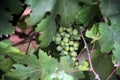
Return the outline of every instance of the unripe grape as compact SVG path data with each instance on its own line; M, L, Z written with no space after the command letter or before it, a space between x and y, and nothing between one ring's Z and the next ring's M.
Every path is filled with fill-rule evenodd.
M61 46L57 46L57 49L58 51L62 51L63 48Z
M72 45L75 43L72 41L70 41L69 44Z
M78 35L78 30L76 29L73 30L73 35L76 35L74 36Z
M71 58L73 59L71 60L76 61L76 58L74 57Z
M68 51L69 51L69 47L65 47L65 50Z
M75 62L75 66L78 66L80 64L77 62Z
M56 37L61 37L60 33L58 33L57 32Z
M68 55L68 52L63 50L60 52L65 55Z
M70 36L70 34L66 33L65 36L67 38L71 37Z
M73 44L73 48L74 46L75 48L79 46L79 44L80 43L76 42Z
M65 46L64 42L62 40L61 42L61 46Z
M65 29L67 30L67 32L71 33L73 29L71 26L70 28Z
M71 52L75 50L74 49L73 47L70 47L70 50Z
M68 47L69 45L69 43L65 43L65 46Z
M74 50L78 50L78 47L74 47Z
M78 56L77 55L77 52L73 51L75 52L71 52L71 56L74 57Z
M56 37L55 41L58 42L62 41L61 40L61 37Z
M79 35L75 36L74 37L75 40L80 40L81 39Z
M64 31L63 27L60 27L59 30L60 34L61 33Z
M69 40L68 38L64 38L63 40L66 44Z
M65 36L66 32L63 32L59 34L62 36Z

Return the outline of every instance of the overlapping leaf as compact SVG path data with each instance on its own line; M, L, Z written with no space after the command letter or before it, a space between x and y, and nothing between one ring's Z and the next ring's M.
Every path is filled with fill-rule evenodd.
M41 30L42 34L40 35L39 36L39 40L41 41L40 45L43 49L43 47L47 47L50 43L52 41L52 37L53 37L56 31L56 25L54 19L53 21L54 17L52 16L50 16L44 19L38 24L36 28L36 32L40 32Z
M74 21L75 16L78 12L80 10L80 6L79 6L77 1L73 0L58 0L57 3L59 5L55 6L58 7L56 9L58 10L58 14L61 16L61 20L60 21L62 26L65 27L70 27Z
M113 63L116 64L120 64L120 57L119 59L120 53L120 43L116 42L114 44L113 57Z
M111 57L109 56L105 56L100 54L96 56L98 57L96 59L94 58L96 60L93 60L93 66L95 70L99 75L101 79L102 80L106 80L106 79L112 71L113 69L113 65L111 59ZM90 80L94 80L95 78L93 74L90 74ZM115 79L111 79L109 80L113 80Z
M101 3L102 1L101 6L101 11L103 15L108 17L109 16L115 15L119 13L120 13L120 1L118 0L102 0Z
M92 5L87 6L89 5L85 6L79 11L80 12L76 15L75 19L76 17L76 21L84 25L85 26L87 26L91 21L98 13L98 9L97 6L92 6L94 5L90 6ZM94 14L93 15L93 13L94 13Z
M4 33L4 35L12 34L14 30L13 26L10 26L12 25L8 22L12 20L12 18L11 14L6 11L2 8L0 6L0 15L3 15L1 16L0 17L0 35L1 37Z
M99 32L98 28L99 28L98 24L94 24L92 28L91 29L86 31L86 36L89 38L93 39L92 43L93 42L99 39L99 35L98 30Z
M1 3L0 8L0 16L1 14L0 19L0 36L5 35L12 34L14 30L13 26L12 25L9 21L12 21L13 17L12 19L12 14L16 14L20 13L23 9L22 7L22 3L20 1L12 0L1 0L0 3Z
M32 11L32 13L31 13L29 18L27 20L27 24L30 26L32 26L41 21L43 17L44 17L46 12L51 12L54 8L54 6L56 2L56 0L26 0L26 5L27 3L30 7Z

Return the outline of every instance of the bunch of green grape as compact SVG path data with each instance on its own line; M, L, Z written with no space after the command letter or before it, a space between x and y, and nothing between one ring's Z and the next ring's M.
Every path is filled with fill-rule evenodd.
M81 37L80 39L80 37L79 30L75 28L71 27L68 28L64 27L60 27L58 30L58 32L56 34L53 38L53 40L57 46L56 49L56 50L60 52L61 55L70 55L73 59L74 61L76 56L77 56L77 52L76 51L78 50Z

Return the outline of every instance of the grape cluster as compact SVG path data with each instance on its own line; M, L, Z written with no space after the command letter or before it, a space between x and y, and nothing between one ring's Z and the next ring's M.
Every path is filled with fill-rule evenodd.
M53 40L57 46L56 48L58 52L59 51L61 55L70 55L73 59L74 60L77 55L77 54L76 50L77 51L79 47L79 42L81 38L80 37L80 33L79 35L78 29L71 27L67 28L63 27L60 27L58 30L58 31L54 37L53 36Z

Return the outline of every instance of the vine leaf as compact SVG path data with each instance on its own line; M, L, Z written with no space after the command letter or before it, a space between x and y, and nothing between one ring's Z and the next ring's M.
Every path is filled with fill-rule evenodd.
M53 9L56 2L56 0L37 0L39 1L35 0L26 0L25 3L29 5L32 11L32 13L31 13L29 18L27 20L27 24L30 26L32 26L38 23L39 21L40 23L40 19L41 21L44 16L46 12L51 12Z
M2 8L0 6L0 13L1 11L0 15L3 15L1 16L0 17L0 35L1 37L4 33L4 35L12 34L14 30L13 26L9 25L11 24L8 22L12 20L12 18L11 14L6 11Z
M58 10L58 13L61 17L61 21L60 19L61 25L61 26L65 27L69 27L73 25L72 24L74 21L75 16L78 12L80 10L80 6L79 6L77 1L73 0L58 0L57 4L59 5L56 6L56 10ZM71 10L72 10L72 11L71 12Z
M92 60L93 62L93 66L95 70L100 76L101 80L106 80L106 79L112 71L114 68L113 63L112 65L111 57L110 56L106 56L102 55L99 53L97 56L97 57ZM90 80L94 80L95 78L93 74L91 72L90 74ZM104 69L103 70L103 68L104 68ZM114 79L113 78L113 80L114 80Z
M35 31L37 32L41 32L40 31L44 33L40 35L39 36L39 40L41 41L40 46L42 48L47 47L51 42L54 35L56 31L56 25L54 19L53 21L54 17L55 16L50 15L52 16L49 16L41 21L37 26Z
M37 68L37 66L35 67L36 66L31 67L33 66L29 66L25 67L24 65L20 64L14 64L13 67L14 65L15 69L11 69L11 72L9 72L5 75L13 79L26 80L28 78L35 80L39 80L39 77L41 77L43 70L41 68ZM38 75L39 75L39 76L38 77Z
M120 54L120 50L119 47L120 49L120 44L117 42L115 42L114 45L113 45L115 50L113 50L113 63L116 64L120 64L120 57L119 59Z
M99 27L100 26L99 28L100 36L99 44L100 42L101 52L106 53L108 53L112 50L113 46L113 36L112 31L111 31L109 26L108 25L104 23L100 23Z
M23 4L19 1L13 0L1 0L0 3L1 3L0 8L0 16L1 14L0 19L0 38L3 34L4 35L12 34L14 31L14 29L12 25L9 21L12 21L13 19L12 13L13 14L18 14L23 10L22 5ZM5 10L6 9L8 10Z
M68 57L61 57L60 60L58 67L57 65L58 70L62 71L66 71L67 74L73 77L73 80L76 80L81 79L85 77L83 73L84 72L73 72L78 70L78 68L75 68L71 65L73 65L73 61L70 57L66 56Z
M75 18L77 22L82 23L80 24L84 24L84 26L87 26L90 22L98 13L98 11L97 6L92 6L94 5L90 6L92 5L87 6L89 5L85 6L78 12L78 13ZM95 14L92 14L93 13Z
M2 0L0 1L2 6L3 7L7 9L13 14L17 14L21 13L22 9L23 11L23 7L24 3L23 5L19 0L15 1L17 0ZM14 5L13 6L13 4L14 4Z
M103 15L108 17L109 16L115 15L119 13L120 13L120 1L116 0L112 1L114 0L102 0L101 3L100 8L101 6L101 11Z
M93 41L91 42L93 42L97 40L99 40L99 35L98 31L100 31L98 29L99 25L98 24L94 24L92 28L89 30L87 30L85 35L89 38L93 39Z
M51 79L45 79L48 80L57 80L55 79L60 80L73 80L75 79L71 76L67 74L63 71L58 71L60 72L53 73L50 78Z
M29 78L30 79L37 80L41 79L44 80L45 77L49 75L54 71L55 67L56 66L50 63L57 63L57 60L53 58L50 57L52 56L46 56L48 55L44 52L40 50L39 49L39 53L38 58L33 54L30 55L28 59L27 57L25 61L24 59L24 64L18 64L12 65L16 68L14 69L10 69L12 70L5 75L7 76L14 79L25 80ZM25 65L27 66L24 66Z
M4 72L10 71L9 70L11 67L12 69L12 66L14 63L13 59L9 58L5 58L4 55L0 55L0 62L1 60L0 65L0 70Z

